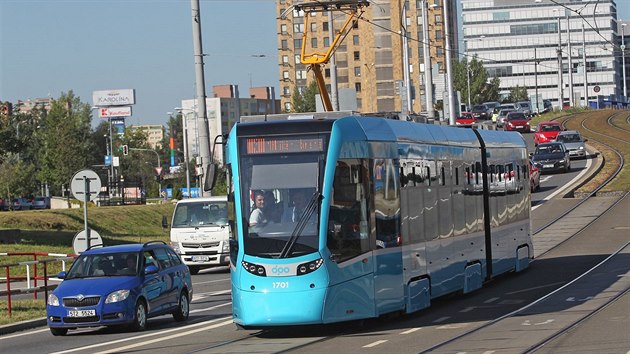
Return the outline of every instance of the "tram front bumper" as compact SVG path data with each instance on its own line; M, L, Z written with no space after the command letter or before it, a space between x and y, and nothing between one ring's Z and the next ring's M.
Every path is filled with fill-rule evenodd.
M317 324L323 323L322 316L327 288L313 289L298 291L289 291L285 289L277 291L279 289L257 291L245 290L233 286L232 291L234 322L240 325L254 327Z

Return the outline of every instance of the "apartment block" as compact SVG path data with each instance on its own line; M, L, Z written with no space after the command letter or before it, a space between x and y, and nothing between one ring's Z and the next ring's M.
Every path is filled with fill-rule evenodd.
M415 113L425 111L425 67L433 69L434 99L441 99L445 67L445 26L450 25L450 42L454 52L458 51L456 9L455 0L447 0L451 15L446 22L442 0L393 1L375 0L368 3L360 20L351 24L352 28L334 54L337 89L351 89L356 95L356 108L363 113L401 111L403 103L400 90L405 74L403 59L403 24L407 34L408 69L410 80L412 109ZM305 46L305 53L324 52L330 47L331 39L330 30L340 31L347 17L347 11L332 11L332 23L328 11L310 13L306 29L305 12L294 8L304 1L277 0L278 58L282 111L291 111L294 91L303 92L311 81L315 80L307 65L301 64L300 56L305 29L308 33ZM426 24L428 29L431 65L424 65L423 28ZM322 67L329 94L331 82L331 63ZM423 7L427 12L427 24L423 20Z

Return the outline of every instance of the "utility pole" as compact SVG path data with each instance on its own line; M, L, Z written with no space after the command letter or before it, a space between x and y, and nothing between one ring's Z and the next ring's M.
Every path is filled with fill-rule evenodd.
M559 110L563 110L563 81L562 58L562 54L561 31L561 26L560 15L557 19L558 33L558 47L557 51L558 59L558 94Z
M331 99L333 107L333 111L339 111L339 104L337 83L336 66L334 52L330 58L330 71L331 93ZM329 42L333 43L335 37L334 28L334 18L332 14L332 11L328 11L329 35Z
M585 36L585 28L584 21L582 21L582 33L583 39L582 54L582 58L584 74L584 107L588 108L589 107L588 98L588 90L587 69L586 55Z
M569 103L571 107L575 107L574 101L573 82L572 69L573 71L572 60L571 40L570 31L570 16L567 12L567 36L568 40L567 44L568 50L568 64L569 68L568 73L569 94Z
M406 98L406 107L401 107L404 113L406 109L406 114L410 114L412 112L411 95L410 79L409 66L409 54L408 35L406 27L406 3L407 2L403 1L403 5L401 23L401 28L403 37L402 39L403 61L403 65L404 83Z
M424 64L425 86L425 100L427 115L429 119L435 119L435 112L433 106L433 88L432 71L430 51L430 47L429 42L430 42L428 24L428 0L424 0L422 6L423 30L423 44Z
M538 75L537 67L538 63L537 54L537 48L534 48L534 54L535 74L535 91L536 109L536 113L539 114L540 114L539 106L538 87L537 75Z
M199 0L191 0L194 54L196 85L197 107L197 120L201 120L198 131L199 137L199 148L202 165L202 176L201 181L204 181L208 170L208 166L213 163L212 157L210 156L209 139L209 129L206 108L206 102L203 55L201 32L201 18L200 13ZM200 190L200 196L207 196L202 182ZM220 119L219 116L214 119Z
M624 32L626 24L624 23L620 26L622 26L621 30L622 38L622 42L620 48L622 52L622 63L623 83L623 87L624 97L627 98L628 96L627 92L626 73L625 49L625 43Z
M445 58L446 62L446 67L447 85L446 85L449 108L449 125L455 125L456 116L455 97L453 88L451 54L452 49L451 42L451 36L449 4L450 0L443 0L443 12L445 24L445 28L446 54Z

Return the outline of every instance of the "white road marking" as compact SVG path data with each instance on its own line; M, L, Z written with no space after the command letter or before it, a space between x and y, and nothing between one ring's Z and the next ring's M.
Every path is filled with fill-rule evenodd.
M363 346L363 348L370 348L384 343L388 341L389 340L380 340L375 342L374 342L370 344Z
M190 313L195 313L208 311L213 310L217 308L228 306L232 304L232 302L229 302L222 304L206 308L191 310Z
M451 317L449 316L444 316L446 317L442 317L437 319L432 322L434 323L438 323L443 322L449 319Z
M185 332L174 334L164 337L156 338L148 341L131 344L126 346L100 352L94 354L103 354L115 352L122 352L131 349L151 344L184 336L220 327L231 324L233 324L233 320L231 318L230 320L212 325Z
M410 329L401 333L403 335L409 334L419 330L422 328L413 328L411 329Z
M220 282L230 281L230 278L224 278L226 279L213 280L209 281L197 282L193 282L193 286L196 286L200 284L204 284Z
M499 297L495 297L491 298L483 302L486 304L494 302L500 299Z
M49 330L46 326L46 328L35 330L34 331L22 332L16 334L4 336L1 336L0 339L1 340L13 338L27 335L31 335L37 333L48 331Z
M464 309L459 311L460 313L464 313L469 312L475 309L475 307L468 307Z
M469 324L465 323L460 323L456 324L453 324L443 325L435 328L438 329L457 329L466 327Z
M206 298L212 296L223 295L228 294L232 291L230 290L225 290L221 291L212 292L200 293L194 293L193 297L191 301L191 302L196 300Z
M188 329L202 326L217 322L222 321L229 319L229 321L221 322L220 325L226 325L234 322L231 317L223 317L215 319L198 323L166 330L154 332L136 336L121 339L108 342L107 344L114 344L126 342L131 341L135 341L139 339L156 336L160 336L168 333L175 332L181 332L174 335L175 336L182 336L193 332L191 331L187 331ZM102 347L104 343L98 343L96 344L90 345L53 353L50 354L57 354L68 353ZM205 330L210 329L207 327L202 327L201 330ZM162 338L158 338L161 340Z

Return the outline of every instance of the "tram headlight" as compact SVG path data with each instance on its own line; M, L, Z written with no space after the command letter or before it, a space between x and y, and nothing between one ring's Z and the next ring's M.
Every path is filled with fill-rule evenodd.
M319 258L319 259L306 263L305 263L298 265L297 270L297 276L302 275L310 273L320 268L323 263L323 259Z
M252 274L259 276L266 276L266 272L264 267L262 266L247 262L243 261L242 260L242 265L245 270Z

